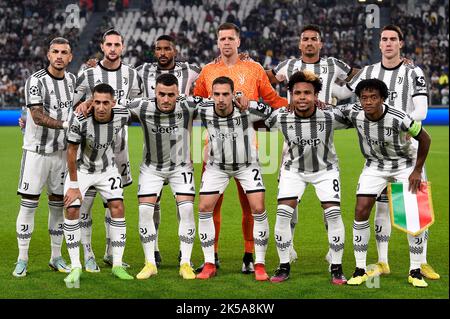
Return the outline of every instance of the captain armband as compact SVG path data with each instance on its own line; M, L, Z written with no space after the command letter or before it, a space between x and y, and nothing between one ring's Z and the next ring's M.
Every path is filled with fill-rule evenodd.
M422 127L422 126L421 122L417 121L413 121L411 125L408 130L409 134L413 137L414 137L418 136L421 131Z

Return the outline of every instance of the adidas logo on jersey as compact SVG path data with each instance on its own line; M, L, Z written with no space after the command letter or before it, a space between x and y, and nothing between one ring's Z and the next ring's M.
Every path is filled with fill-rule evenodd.
M255 186L259 187L263 187L263 186L259 181L258 184Z
M49 94L51 95L55 95L55 93L53 89Z
M340 199L339 195L337 193L334 197L334 198L339 199Z

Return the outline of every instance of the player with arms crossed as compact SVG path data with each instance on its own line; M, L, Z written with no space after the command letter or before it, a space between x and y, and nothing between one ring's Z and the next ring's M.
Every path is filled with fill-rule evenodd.
M409 184L409 190L415 193L420 186L422 170L430 147L431 139L419 121L415 121L404 111L392 107L383 102L389 97L387 85L383 82L377 79L362 80L356 87L355 91L360 100L360 104L340 106L343 114L354 126L358 135L361 152L366 160L365 165L358 181L357 196L353 229L353 240L356 269L346 284L353 285L360 285L369 278L366 272L366 261L370 232L369 218L376 199L386 187L388 182L401 182ZM408 282L417 287L428 287L421 274L420 268L422 260L421 255L423 250L425 231L416 236L408 234L410 258L410 264ZM412 142L410 136L418 141L418 147Z
M280 265L271 279L272 282L281 282L289 279L290 269L290 248L292 241L291 222L295 208L300 201L308 184L313 184L324 211L324 218L327 222L328 238L330 250L332 283L339 285L345 284L346 280L342 268L342 260L345 237L345 230L341 215L340 204L340 178L338 160L333 142L334 130L350 126L346 120L335 112L333 108L323 110L316 107L316 101L322 88L322 83L319 77L308 71L300 71L291 75L288 85L292 113L284 109L275 110L265 122L268 127L276 127L282 132L288 149L283 155L282 165L280 170L277 215L275 227L275 237L278 254L280 258Z
M61 255L61 246L63 238L63 223L64 219L63 204L63 187L66 169L66 130L68 126L68 119L73 107L73 98L75 83L75 76L65 70L72 59L72 53L69 41L59 37L53 39L50 43L47 56L50 65L45 69L39 70L29 77L25 86L25 95L28 117L32 119L25 128L20 178L17 192L22 198L16 225L16 229L19 251L18 259L13 273L14 277L24 277L27 273L29 245L34 228L34 217L43 187L47 186L49 209L48 227L51 240L51 257L48 265L53 269L60 272L70 272L69 268Z
M254 122L266 119L273 109L262 103L251 101L248 110L240 111L233 100L234 94L234 83L229 77L217 77L212 84L212 97L214 101L202 103L199 107L199 114L202 124L208 131L209 155L202 178L199 207L199 232L200 240L205 259L204 267L196 277L200 279L207 279L216 275L216 268L214 255L215 227L212 216L215 205L226 188L231 177L235 178L241 183L249 202L251 212L254 219L253 235L254 239L255 259L254 271L256 280L261 281L269 280L265 268L265 256L269 235L269 225L264 203L264 195L265 189L258 160L257 149L254 143L255 133L253 126Z
M115 91L115 99L130 99L136 97L141 94L141 88L140 79L135 69L122 63L121 56L124 49L123 44L123 38L121 34L115 30L109 30L104 33L102 38L101 49L104 54L103 58L95 67L86 69L78 78L74 103L76 104L83 98L91 98L94 87L101 83L108 83ZM85 266L86 271L91 272L99 272L100 270L96 262L91 242L92 232L92 217L91 212L96 193L96 189L92 188L87 191L84 201L80 207L82 236L81 242L83 246ZM132 178L130 169L127 139L127 127L125 125L114 146L114 157L122 177L122 185L125 187L132 183ZM105 210L105 217L106 245L103 261L107 264L112 265L112 255L109 232L110 222L111 217L109 209L104 201ZM128 264L124 263L127 268Z
M126 280L134 279L126 271L122 263L122 257L124 252L126 239L126 226L123 199L123 192L122 179L115 162L113 149L115 141L121 138L120 133L131 117L127 108L115 107L115 90L107 84L103 83L94 86L92 99L93 109L87 116L74 114L71 121L67 139L68 143L67 164L69 172L64 185L65 192L64 203L66 210L66 217L64 221L64 234L71 261L71 273L63 280L67 283L74 283L79 281L82 272L79 253L79 248L81 236L80 223L80 205L88 189L93 186L107 202L111 213L111 218L109 222L112 251L112 274L116 277Z
M240 31L238 27L231 23L225 23L218 27L217 38L217 44L221 55L219 61L210 63L203 67L194 89L194 95L205 97L212 97L212 83L217 77L224 76L228 77L233 81L236 92L242 92L244 96L250 100L258 101L260 97L273 108L284 106L288 104L287 100L279 96L271 85L267 76L262 66L258 63L248 60L243 61L239 57L238 49L240 45ZM243 258L242 273L248 274L254 272L253 247L254 247L253 236L253 222L252 211L249 205L247 197L241 185L236 181L243 214L242 221L243 236L245 241L244 248L245 253ZM219 267L218 250L218 242L220 231L220 211L223 200L223 195L221 195L214 209L213 215L216 234L215 237L215 259L216 267ZM204 159L206 164L207 158L207 152ZM203 264L196 271L201 271Z
M402 31L398 26L392 25L387 25L382 30L379 44L382 56L382 60L377 63L364 67L340 92L342 98L348 97L360 81L367 79L376 78L384 82L388 88L389 96L385 102L389 106L407 113L414 121L422 121L426 118L428 107L428 90L426 80L424 73L420 67L412 65L401 58L401 49L404 45L404 39ZM390 268L388 262L388 245L391 233L391 225L386 190L377 199L376 205L375 224L375 230L378 254L378 261L375 268L368 273L371 275L390 274ZM422 274L430 279L439 279L440 277L427 262L426 258L427 252L428 230L425 230L425 240L424 249L421 255L422 260L421 267ZM423 179L426 180L425 170L423 170ZM412 142L417 146L417 142L413 138Z
M173 74L178 80L178 86L179 93L186 96L190 95L193 84L198 77L200 69L197 65L184 62L174 61L177 55L177 51L174 38L168 35L161 35L156 39L154 52L157 62L151 63L145 63L136 69L143 83L143 96L149 98L155 98L155 93L156 79L162 74ZM154 214L153 213L156 231L155 248L155 258L156 266L159 267L162 261L158 245L158 232L161 218L160 205L160 201L159 197L156 203L155 203ZM177 214L178 219L180 221L179 214Z

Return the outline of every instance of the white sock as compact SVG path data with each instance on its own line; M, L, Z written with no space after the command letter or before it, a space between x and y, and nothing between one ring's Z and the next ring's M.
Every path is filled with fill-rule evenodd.
M113 266L122 266L122 260L124 252L126 241L126 225L125 218L111 218L110 227L111 251L113 258Z
M279 204L277 208L276 220L275 229L275 241L279 258L281 263L289 263L290 261L289 251L292 244L292 239L293 239L290 225L292 225L291 221L294 213L294 209L287 205Z
M112 251L111 240L112 240L111 233L111 222L112 218L111 217L111 213L109 208L105 208L105 222L104 220L105 230L106 243L105 248L105 254L106 256L110 256L112 255Z
M417 236L413 236L409 234L407 235L408 237L410 256L410 270L420 268L422 261L423 261L424 245L425 240L424 239L425 233L423 232Z
M184 263L190 264L190 262L195 235L195 224L193 208L193 201L182 201L177 203L178 210L180 218L179 227L178 233L180 242L181 258L180 265Z
M368 246L369 241L370 237L370 224L368 220L359 222L355 220L353 224L353 240L354 252L356 263L356 267L359 268L366 269L366 262Z
M428 228L424 231L424 235L423 239L424 241L423 246L423 250L422 259L421 263L423 264L427 264L427 247L429 234L429 230Z
M77 219L73 220L69 220L65 218L64 221L64 235L66 240L66 244L70 258L71 264L72 269L77 268L81 268L80 256L80 252L79 250L81 234L79 220Z
M342 264L342 259L344 250L345 236L345 228L342 220L340 206L333 206L324 210L324 216L328 226L328 232L329 250L331 254L331 264Z
M203 253L205 259L205 263L210 263L215 264L214 253L215 229L212 214L212 212L199 212L199 219L198 230Z
M92 249L92 240L91 242L92 234L92 207L95 199L96 193L95 189L88 189L82 202L80 209L80 219L81 239L81 243L83 247L84 255L84 260L87 261L91 257L95 258L94 253Z
M51 245L51 259L61 256L61 248L64 237L63 229L64 219L64 201L48 201L49 208L48 225L48 230L50 235Z
M159 236L159 227L161 219L160 204L158 200L155 204L154 209L153 217L154 225L156 232L156 237L154 243L154 251L159 251L159 244L158 240Z
M293 211L292 218L290 223L291 237L291 249L293 249L294 245L294 240L295 228L298 222L298 204Z
M269 225L266 211L258 214L252 214L254 221L254 226L253 231L255 250L255 264L265 264L265 256L268 244L269 232Z
M20 209L18 215L16 223L16 233L18 244L19 253L18 260L28 261L28 254L29 246L34 228L34 220L35 212L38 206L38 200L21 199Z
M154 251L155 247L156 233L153 216L154 212L155 205L150 203L140 203L139 206L139 230L140 238L144 253L145 261L150 263L155 264L155 260Z
M376 243L378 254L378 261L381 262L388 263L388 246L391 233L391 224L389 212L388 199L386 194L381 194L376 202L375 223L375 229Z

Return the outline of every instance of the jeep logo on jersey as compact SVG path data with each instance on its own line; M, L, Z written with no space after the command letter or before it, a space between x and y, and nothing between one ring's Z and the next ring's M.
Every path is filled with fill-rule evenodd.
M305 146L317 147L320 143L321 142L319 138L304 139L299 137L295 137L293 141L292 139L292 142L294 145Z
M215 134L211 134L212 139L213 138L217 138L222 140L229 139L233 140L234 141L237 139L238 135L238 133L234 132L229 132L225 133L218 131L216 131Z
M386 147L389 143L384 141L385 142L376 140L369 138L371 137L366 137L366 140L368 144L373 146L374 145L382 147Z
M73 104L73 101L71 100L63 102L61 100L57 100L56 105L52 108L57 109L72 108Z
M95 143L97 142L92 143L92 149L100 150L101 149L105 149L110 146L113 142L114 141L109 141L109 142L101 144L102 143Z
M179 127L176 125L177 126L168 127L164 127L158 126L154 128L152 128L152 132L154 133L163 134L170 134L174 133L178 131Z
M415 82L417 87L426 87L426 82L424 76L417 76Z

